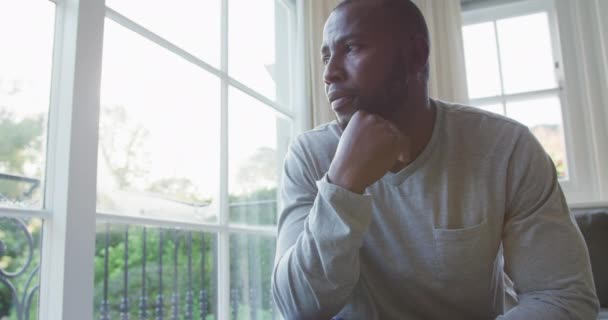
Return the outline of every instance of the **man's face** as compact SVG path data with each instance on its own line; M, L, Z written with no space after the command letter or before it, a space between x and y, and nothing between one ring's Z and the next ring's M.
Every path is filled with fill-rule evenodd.
M400 52L401 48L396 44L388 26L386 14L382 9L363 4L353 3L333 12L326 23L324 31L324 40L321 54L325 65L324 78L326 93L340 125L345 128L352 115L358 110L363 109L369 112L378 114L389 119L393 111L405 100L407 93L406 66Z

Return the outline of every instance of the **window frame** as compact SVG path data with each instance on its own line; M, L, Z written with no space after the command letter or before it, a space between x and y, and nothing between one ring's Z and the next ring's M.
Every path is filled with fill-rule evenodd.
M572 48L576 46L576 36L570 33L573 8L574 4L551 0L521 0L497 2L475 3L464 6L462 14L463 26L541 12L548 12L549 24L554 61L558 64L556 71L557 88L536 92L540 95L547 94L557 94L561 102L566 158L568 162L568 180L560 180L560 184L566 196L569 205L573 207L581 207L605 203L598 187L601 178L592 173L599 171L593 143L594 133L590 131L587 124L592 122L589 114L593 108L577 91L582 89L579 83L582 76L577 70L581 67L581 62ZM494 101L502 103L502 97L524 97L529 95L525 93L470 100L471 104Z
M126 17L109 7L105 8L105 17L127 29L182 58L200 68L220 78L221 97L220 152L220 185L218 223L194 223L149 218L131 217L101 212L97 213L98 221L113 223L154 225L166 227L168 226L188 230L214 233L217 237L217 268L218 290L217 294L218 308L218 318L223 319L230 318L230 235L235 234L247 234L265 237L276 237L275 226L262 226L248 225L229 223L229 170L228 166L229 160L229 88L231 87L242 92L269 107L279 115L291 120L295 131L297 119L294 111L285 106L271 100L229 75L228 46L228 21L229 17L228 0L221 0L221 56L219 69L212 66L192 54ZM295 19L292 11L289 29L285 27L284 32L291 29L293 39L293 35ZM279 2L291 10L296 9L284 0ZM290 90L293 90L293 75L289 82Z
M39 210L0 207L0 216L23 218L39 218L44 222L41 254L39 304L39 319L84 319L94 315L94 266L96 226L101 223L115 223L167 227L215 234L218 255L216 263L218 319L230 318L230 236L246 234L276 239L276 226L262 226L229 223L228 163L229 133L228 92L231 87L244 93L274 111L277 115L291 120L291 137L307 128L306 110L292 108L296 88L295 63L289 63L289 78L286 85L290 93L283 106L228 75L228 0L221 0L221 66L216 68L110 8L106 7L105 0L38 0L51 2L56 5L51 87L43 207ZM107 18L200 68L218 77L221 83L221 115L220 190L218 220L214 223L197 223L124 216L96 211L97 156L104 25ZM288 21L288 27L275 29L279 37L289 33L287 51L291 60L295 59L296 23L296 5L289 0L277 0L275 4L284 6L288 16L279 18ZM277 152L286 152L288 146L278 145ZM287 143L278 139L277 144Z
M97 130L89 130L99 122L99 91L101 76L101 63L103 32L103 1L56 0L56 13L48 129L44 207L50 213L44 221L41 252L39 304L39 319L76 319L86 314L93 314L93 292L95 237L95 190L97 158Z

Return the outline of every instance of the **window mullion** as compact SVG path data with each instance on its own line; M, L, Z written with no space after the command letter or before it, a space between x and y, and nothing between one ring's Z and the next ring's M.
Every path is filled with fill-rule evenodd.
M107 18L128 29L178 56L204 70L218 77L226 77L227 71L227 66L222 65L219 70L215 67L207 63L198 57L168 40L110 8L106 8L106 16ZM230 85L242 91L253 98L263 103L286 117L293 118L293 112L289 110L287 103L279 103L272 100L259 93L254 89L247 85L229 76L226 78Z
M47 173L45 192L45 208L53 213L45 222L43 236L39 317L43 319L59 319L70 320L89 319L93 314L96 186L98 125L104 14L105 1L65 0L57 2L54 53L48 140Z
M282 105L276 102L275 102L261 94L257 92L253 89L229 76L228 75L227 80L229 85L243 92L253 98L261 102L270 108L282 115L289 118L293 118L294 116L292 111L288 110L286 105Z
M471 105L482 105L498 103L502 103L502 101L511 101L509 102L527 100L541 97L554 96L559 96L562 90L561 88L552 88L543 90L533 91L511 94L507 94L503 95L480 98L470 100Z
M50 217L50 212L46 210L34 210L30 209L12 208L8 208L0 207L0 217L23 218L33 218L45 220Z
M219 70L215 67L207 63L200 58L191 53L143 26L135 22L116 11L108 7L106 9L106 17L123 27L131 31L178 56L204 70L216 76L221 77L222 75L222 70Z
M228 183L229 139L228 135L229 131L229 114L228 110L229 106L228 95L229 88L228 65L228 30L229 26L228 17L228 0L221 0L221 69L223 73L221 80L221 123L220 128L221 132L220 155L220 191L219 222L221 227L225 230L229 223L229 188ZM218 249L219 255L218 260L218 319L228 319L230 314L230 247L229 243L230 239L228 231L220 231L218 238Z
M258 226L243 224L231 224L227 230L231 233L245 234L261 236L270 237L276 237L276 226L268 226L264 225Z
M501 91L501 101L503 109L503 115L507 115L506 104L505 92L504 83L504 78L502 64L499 39L497 24L497 20L493 20L493 24L495 36L496 47L498 67L499 69L499 75Z

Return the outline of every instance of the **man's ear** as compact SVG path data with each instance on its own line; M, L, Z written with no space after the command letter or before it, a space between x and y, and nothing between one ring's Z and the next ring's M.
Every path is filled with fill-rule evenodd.
M430 44L427 38L419 34L413 35L411 43L410 58L412 71L416 74L424 74L428 67L430 55Z
M409 78L412 73L412 69L409 65L408 55L407 49L402 45L397 46L397 54L391 75L392 85L390 89L395 94L407 91L408 86L409 82Z

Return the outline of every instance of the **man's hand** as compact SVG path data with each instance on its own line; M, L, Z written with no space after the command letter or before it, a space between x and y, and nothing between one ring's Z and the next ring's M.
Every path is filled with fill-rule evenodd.
M399 161L404 162L408 161L409 145L409 139L392 123L380 116L360 110L353 115L341 137L336 153L328 172L328 177L331 183L357 193L362 194L367 187L381 178Z

